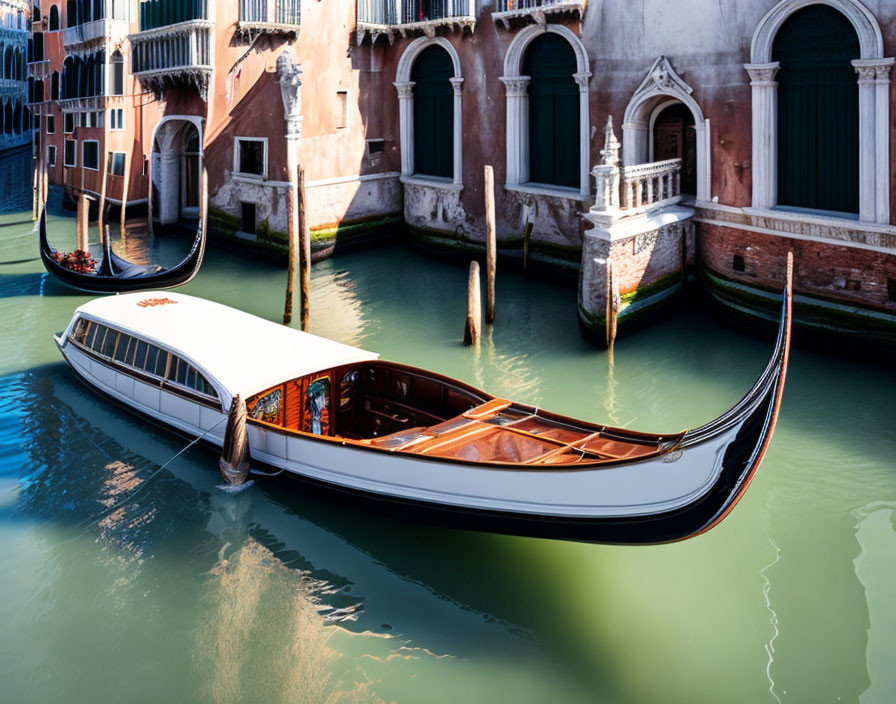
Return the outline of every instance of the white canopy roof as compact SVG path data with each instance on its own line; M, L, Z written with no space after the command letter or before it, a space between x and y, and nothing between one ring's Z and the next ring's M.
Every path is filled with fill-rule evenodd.
M244 398L282 382L336 366L377 359L379 355L287 327L212 301L168 291L155 291L124 294L95 299L77 308L77 313L156 343L186 359L204 374L222 392L230 396L239 394Z

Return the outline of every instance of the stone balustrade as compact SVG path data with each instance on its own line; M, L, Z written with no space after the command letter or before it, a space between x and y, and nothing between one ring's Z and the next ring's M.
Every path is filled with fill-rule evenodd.
M49 59L34 61L27 64L29 78L30 77L36 80L43 80L50 77L51 71L51 63Z
M623 167L612 164L597 165L592 171L596 184L595 212L618 211L625 215L640 213L657 206L674 204L681 200L680 186L681 158Z
M132 71L146 89L159 94L172 83L179 80L194 84L205 100L210 75L213 69L212 44L213 23L207 20L193 20L137 33L129 36L132 52Z
M301 24L301 17L300 0L239 0L239 13L238 30L242 33L253 34L263 32L279 34L296 34Z
M69 52L83 45L105 42L107 40L118 39L127 35L128 23L123 20L104 18L66 28L62 30L63 45Z

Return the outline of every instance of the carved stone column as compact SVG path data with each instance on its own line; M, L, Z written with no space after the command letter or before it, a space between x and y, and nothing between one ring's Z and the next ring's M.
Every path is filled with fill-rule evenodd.
M572 74L579 88L580 98L580 113L579 117L580 125L580 193L584 196L590 196L590 183L589 179L590 163L590 135L589 80L592 74L588 72Z
M752 95L752 207L767 209L777 204L777 83L774 79L780 65L778 61L764 64L744 64L751 80Z
M463 138L462 119L462 97L463 77L453 77L449 79L452 86L454 98L453 99L453 121L454 125L453 134L453 182L458 185L462 184L463 177L462 158L462 142Z
M393 83L398 92L399 104L401 166L401 175L410 176L414 171L414 155L413 151L414 139L413 98L414 81Z
M286 137L288 180L293 205L298 203L298 174L299 158L298 149L303 119L301 112L301 84L302 70L300 66L294 63L288 50L284 50L277 59L277 73L284 110L284 117L286 124ZM291 209L292 218L288 225L288 231L298 237L299 223L299 215L298 206Z
M862 59L851 61L858 75L859 93L859 131L860 221L889 224L889 95L890 71L894 58L884 59Z
M527 88L531 78L527 76L499 77L499 80L505 85L506 97L506 183L510 185L516 185L527 182L529 178L528 163L528 97Z

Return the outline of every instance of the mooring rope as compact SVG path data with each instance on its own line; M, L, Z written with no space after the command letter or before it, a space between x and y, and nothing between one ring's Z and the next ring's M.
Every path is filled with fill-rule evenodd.
M99 518L104 517L133 501L142 490L147 486L150 481L160 473L176 459L205 437L209 433L228 420L227 415L223 419L194 439L163 464L121 501L81 521L78 525L82 526Z

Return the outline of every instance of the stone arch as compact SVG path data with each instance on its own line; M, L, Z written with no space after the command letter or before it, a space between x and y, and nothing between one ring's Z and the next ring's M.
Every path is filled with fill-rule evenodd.
M579 197L590 198L590 114L588 84L591 76L587 52L580 38L566 26L557 24L529 25L517 33L507 50L504 60L504 75L499 79L505 84L507 113L506 126L506 185L519 186L529 181L528 127L528 88L529 77L521 75L524 56L529 45L535 38L547 32L556 33L568 41L575 53L577 72L572 75L579 87L580 159L580 178Z
M758 209L768 209L777 205L778 191L778 159L777 150L778 132L777 83L775 79L780 65L771 59L774 41L782 25L794 13L810 5L827 5L843 14L851 23L859 38L860 58L852 62L858 74L859 94L859 217L861 221L887 225L890 221L889 141L890 71L895 59L884 57L883 37L877 20L868 8L857 0L780 0L758 23L751 41L751 63L744 65L751 79L752 97L752 206Z
M623 164L635 165L647 162L650 157L650 148L653 122L661 110L676 102L683 104L693 115L697 137L697 191L696 196L698 201L709 201L711 197L711 149L709 120L705 119L701 108L692 95L693 89L679 76L665 56L660 56L654 63L627 105L623 120Z
M754 32L751 44L751 63L756 64L772 62L772 46L779 29L789 16L798 10L810 5L819 4L827 5L839 11L849 19L856 31L859 38L862 59L883 59L883 38L877 20L868 8L856 0L781 0L761 19Z
M402 179L412 178L414 171L413 96L413 84L411 80L411 72L414 61L423 50L432 46L439 46L449 53L454 70L454 77L450 79L453 89L453 184L458 187L462 186L463 179L462 168L462 91L463 79L459 55L453 45L445 37L421 37L411 42L402 54L398 63L394 85L398 93L400 109L399 116Z
M199 150L198 169L201 174L204 157L204 142L203 121L202 117L187 115L171 115L163 118L155 127L152 137L153 151L150 163L150 191L158 195L158 202L154 207L150 203L150 212L162 225L176 223L182 214L182 158L189 134L194 128L198 134Z

